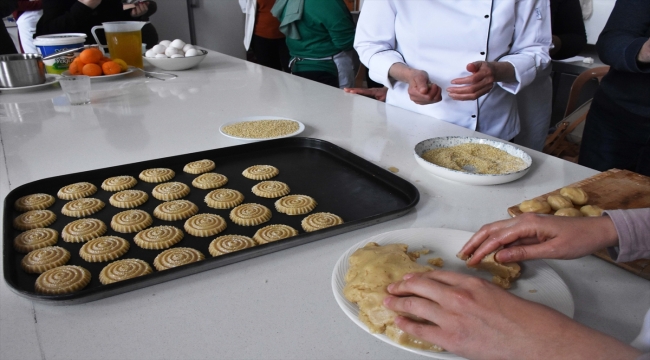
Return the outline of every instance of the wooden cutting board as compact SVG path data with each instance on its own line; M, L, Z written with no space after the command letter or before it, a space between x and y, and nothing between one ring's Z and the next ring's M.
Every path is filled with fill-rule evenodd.
M627 170L612 169L566 186L573 187L580 187L590 196L587 204L596 205L606 210L643 208L650 207L650 178ZM595 252L594 255L644 278L650 280L650 259L639 259L633 262L621 263L616 263L611 259L606 250ZM516 204L508 208L508 213L513 217L523 214ZM560 188L551 192L534 198L543 201L550 195L559 195Z

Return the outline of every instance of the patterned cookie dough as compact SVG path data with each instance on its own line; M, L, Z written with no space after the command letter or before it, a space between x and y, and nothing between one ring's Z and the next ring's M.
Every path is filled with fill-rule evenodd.
M175 200L162 203L155 208L153 214L157 218L163 220L169 221L173 221L186 219L198 213L199 208L195 204L190 201L186 200Z
M315 200L309 196L303 195L289 195L279 199L275 203L276 210L281 213L284 213L290 215L298 215L305 214L311 211L315 208L317 204Z
M288 185L282 182L276 181L263 181L253 186L252 191L255 195L266 198L275 198L287 195L291 191Z
M183 169L184 172L192 174L200 174L208 172L215 169L215 165L214 161L207 159L191 162L185 165Z
M96 193L97 191L97 187L89 182L81 182L69 185L62 188L58 191L57 195L60 199L67 200L73 200L82 198L87 197Z
M155 268L159 271L165 270L195 262L204 260L205 256L199 251L192 248L182 247L178 247L163 251L155 258L153 263Z
M185 222L184 227L185 230L188 234L201 237L206 237L215 235L226 229L227 225L226 221L221 216L207 213L194 215Z
M124 176L117 176L109 178L103 181L101 188L106 191L120 191L132 188L137 184L137 180L132 176L122 175Z
M152 217L146 211L140 210L127 210L116 214L112 218L110 226L114 230L121 233L131 233L140 231L150 226L153 222Z
M109 203L115 207L122 208L134 208L143 204L147 201L149 197L147 193L143 191L139 190L124 190L116 193L112 195L109 199Z
M56 244L58 240L59 234L56 230L49 228L36 228L24 232L15 237L13 245L15 250L22 253L27 253L34 250Z
M81 258L88 262L104 262L116 259L123 255L129 250L130 246L129 241L117 236L103 236L89 241L82 246L79 252Z
M24 213L16 217L13 221L13 225L15 229L20 230L27 230L46 227L50 225L56 221L57 217L52 211L48 210L32 210Z
M228 182L228 178L221 174L210 172L212 173L206 173L199 176L195 178L192 182L192 186L202 189L215 189L224 186Z
M245 236L237 235L226 235L215 238L209 245L209 250L210 254L214 257L237 251L256 246L257 244L253 239Z
M169 182L167 183L163 183L155 186L152 192L152 196L158 200L167 201L180 199L186 196L191 192L189 186L181 182Z
M144 261L139 259L123 259L111 263L105 266L101 271L99 277L100 282L105 285L133 278L149 274L153 272L153 271L150 265Z
M337 215L331 213L325 212L321 212L312 214L304 218L301 223L302 228L307 232L310 232L333 226L342 224L343 222L342 218Z
M77 243L78 242L83 242L102 236L108 229L102 220L91 218L86 219L81 219L70 222L64 227L61 233L61 236L65 242Z
M266 180L274 177L278 175L280 171L276 167L269 165L255 165L245 169L242 173L242 175L247 178L255 180Z
M244 201L244 195L240 192L236 190L230 189L218 189L214 190L207 194L204 200L209 207L219 209L227 209L232 208L240 204Z
M166 168L153 168L144 170L139 174L139 178L144 181L150 183L157 183L171 180L175 176L175 172L173 170Z
M272 225L269 225L259 229L252 238L259 244L264 244L288 238L294 236L298 235L298 231L290 226L281 224L276 224Z
M155 250L166 249L172 246L182 240L184 236L183 231L173 226L155 226L157 227L152 227L139 232L134 238L134 242L140 247L146 249L153 249Z
M62 207L61 212L64 215L72 217L83 217L91 215L97 212L105 207L105 203L99 199L93 198L82 198L74 200L67 203Z
M55 198L51 195L42 193L38 193L21 197L14 202L14 208L18 211L23 212L33 210L43 210L49 207L54 204Z
M48 294L61 294L70 293L81 290L89 284L91 279L91 273L86 269L82 267L73 265L64 265L46 271L37 278L35 285L35 290L37 293Z
M231 210L229 217L235 223L239 225L246 226L253 226L261 224L271 219L272 215L271 211L266 207L262 205L253 203L246 203L238 206Z
M71 256L67 250L61 247L55 246L50 246L31 251L21 260L21 266L27 273L42 273L46 271L63 265L67 263Z

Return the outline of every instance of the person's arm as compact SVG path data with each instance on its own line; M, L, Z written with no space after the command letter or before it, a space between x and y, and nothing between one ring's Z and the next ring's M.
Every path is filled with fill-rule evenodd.
M344 92L354 94L356 94L368 97L373 98L379 101L384 102L386 101L387 89L385 86L380 88L343 88Z
M405 316L396 316L395 323L399 328L416 337L441 346L452 353L468 358L532 359L635 359L641 355L640 351L614 338L589 328L546 306L522 299L482 279L463 274L441 270L436 270L425 273L407 274L403 280L389 285L388 291L392 296L385 297L384 306L402 315L414 315L427 321L417 321Z
M21 13L27 11L35 11L40 10L42 9L42 5L41 0L31 1L33 0L19 0L18 3L17 11Z
M334 45L341 51L351 50L353 48L355 33L355 26L350 13L344 2L340 0L333 1L322 1L318 3L322 8L315 16L327 30Z
M587 39L580 2L579 0L562 0L557 2L557 8L553 12L552 25L553 43L555 47L549 51L553 59L565 59L579 54L583 49L586 44ZM553 7L553 1L551 1L551 7Z
M617 0L606 24L597 41L597 49L600 60L604 63L619 71L638 73L650 73L650 49L648 29L648 23L650 19L650 1L644 0Z
M91 14L95 8L101 4L102 0L78 0L73 1L65 0L43 0L43 14L37 23L36 35L75 32L86 33L92 26Z
M617 210L607 210L604 212L611 220L615 226L618 237L618 245L616 249L610 247L608 250L613 260L617 262L627 262L642 258L650 258L650 208L643 208L641 209Z

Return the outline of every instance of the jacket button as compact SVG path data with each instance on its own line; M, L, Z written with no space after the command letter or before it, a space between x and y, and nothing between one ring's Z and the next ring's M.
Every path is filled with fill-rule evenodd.
M485 52L481 51L483 52L480 52L481 55L485 55Z
M489 18L489 15L485 15L484 18L487 18L485 19Z
M472 118L476 118L476 115L471 115Z

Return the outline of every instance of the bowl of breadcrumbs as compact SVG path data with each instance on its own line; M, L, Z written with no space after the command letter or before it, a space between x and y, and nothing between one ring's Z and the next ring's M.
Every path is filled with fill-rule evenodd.
M222 125L219 130L221 134L227 137L248 142L275 139L288 137L297 135L304 131L305 125L299 121L284 117L270 116L254 116L245 118L232 122L227 123Z
M519 179L527 173L532 164L532 159L528 154L516 146L504 142L474 137L449 136L429 139L422 141L415 146L414 153L415 158L419 165L434 175L450 180L473 185L492 185L506 183Z

